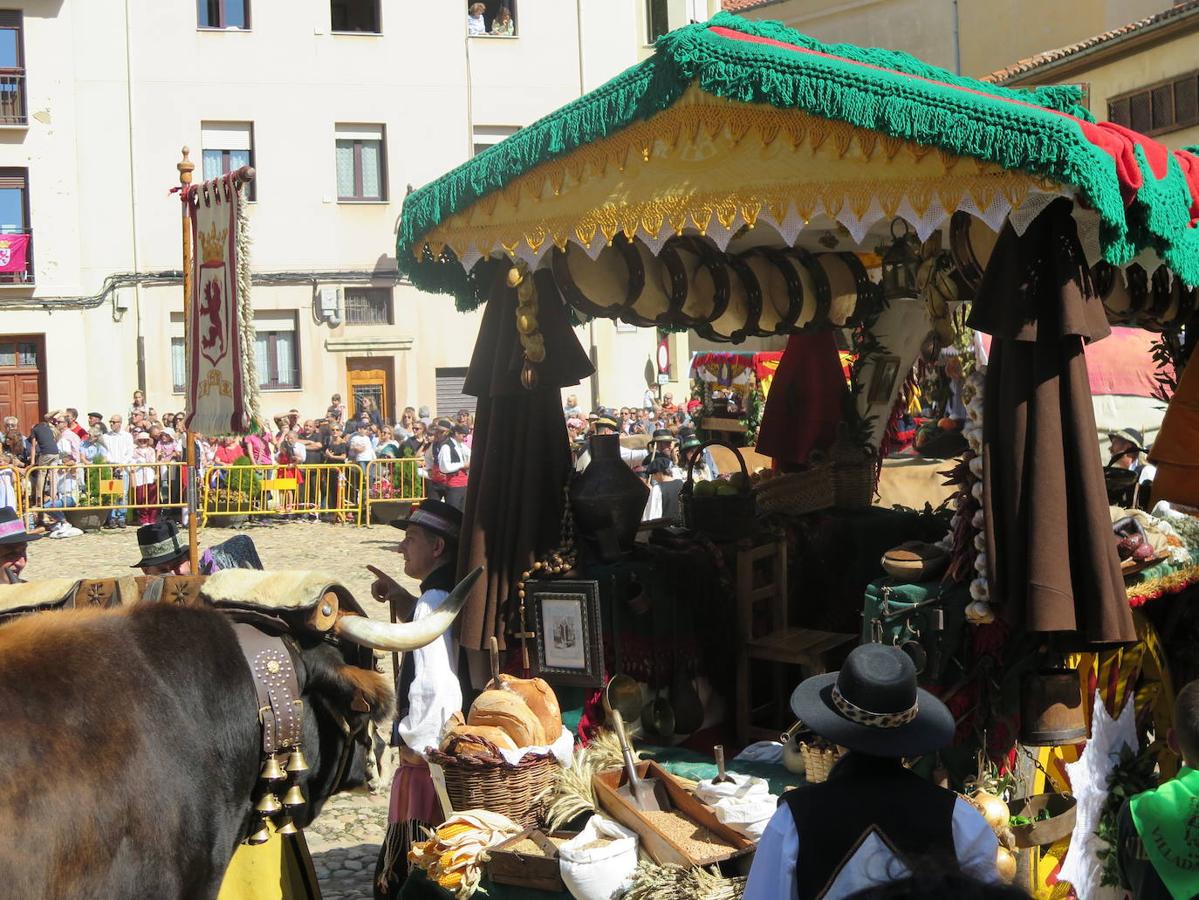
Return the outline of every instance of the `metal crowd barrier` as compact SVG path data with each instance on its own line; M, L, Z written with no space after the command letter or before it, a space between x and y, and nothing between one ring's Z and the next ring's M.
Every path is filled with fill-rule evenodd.
M29 516L65 513L75 512L125 510L128 522L128 511L147 510L180 510L186 507L185 462L140 463L121 466L102 464L58 464L46 466L29 466L24 471L24 479L16 478L19 513Z
M303 518L331 517L334 521L361 523L364 497L363 483L365 476L362 468L354 463L339 464L259 465L217 465L205 469L198 506L201 524L214 519L223 519L213 524L230 524L229 519L256 516Z
M371 512L373 507L380 503L395 502L409 503L423 500L426 495L426 481L418 472L424 460L416 457L394 459L376 459L367 464L366 474L368 487L366 494L363 522L369 525L372 521Z

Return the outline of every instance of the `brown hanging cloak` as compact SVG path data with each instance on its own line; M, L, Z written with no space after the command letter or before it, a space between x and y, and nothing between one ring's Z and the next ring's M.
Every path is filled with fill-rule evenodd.
M1029 631L1057 633L1059 648L1136 641L1112 532L1083 345L1111 333L1100 300L1095 294L1067 199L1056 201L1036 218L1021 237L1007 224L989 262L969 320L970 327L994 335L984 389L984 503L991 598L1012 625Z

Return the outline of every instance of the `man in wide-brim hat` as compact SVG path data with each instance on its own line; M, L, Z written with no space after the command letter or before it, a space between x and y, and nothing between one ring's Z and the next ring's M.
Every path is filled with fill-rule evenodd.
M457 674L459 645L449 629L436 640L420 649L404 654L398 676L396 724L392 743L400 747L400 767L393 780L388 830L381 852L377 875L385 885L377 896L397 896L410 868L407 855L411 842L422 838L424 828L437 826L443 820L424 755L429 747L437 748L448 719L462 709L462 694ZM458 509L441 500L426 500L390 525L406 532L397 549L404 556L404 574L421 582L417 598L381 570L367 566L376 577L370 592L377 601L389 603L396 620L415 622L435 612L446 600L456 583L456 567L462 515Z
M188 540L180 535L176 524L171 520L140 526L137 532L137 539L141 558L130 567L140 568L145 575L191 575L190 550Z
M977 810L953 792L934 785L903 766L903 759L927 755L950 745L956 722L942 701L917 686L916 668L905 652L890 645L868 644L851 650L840 672L814 676L801 683L792 694L791 709L813 733L848 750L823 783L807 785L784 794L759 843L744 895L745 900L843 897L870 886L901 879L915 871L938 867L988 881L996 881L997 837Z

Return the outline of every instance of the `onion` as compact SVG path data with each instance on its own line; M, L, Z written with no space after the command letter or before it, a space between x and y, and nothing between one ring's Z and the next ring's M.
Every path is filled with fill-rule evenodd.
M996 862L996 867L998 875L1002 882L1009 885L1015 878L1017 871L1017 859L1015 855L1005 848L999 847L997 851Z
M990 828L997 833L1009 824L1010 812L1006 803L998 797L984 790L980 790L973 795L972 801L979 810Z

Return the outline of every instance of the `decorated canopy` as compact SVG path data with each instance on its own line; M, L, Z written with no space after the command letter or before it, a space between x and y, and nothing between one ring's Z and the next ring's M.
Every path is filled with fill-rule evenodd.
M1087 259L1124 267L1137 260L1150 273L1163 263L1190 286L1199 282L1199 158L1110 123L1095 123L1072 86L1013 90L954 75L899 52L820 43L782 25L723 14L659 38L653 56L413 193L405 201L397 244L398 267L421 289L452 293L464 310L484 301L487 288L468 275L479 259L503 255L543 266L550 250L583 251L593 260L623 235L640 253L658 256L669 238L704 235L722 251L737 252L757 246L872 250L899 217L924 240L959 210L996 229L1008 219L1019 232L1056 197L1071 197ZM688 316L624 309L621 318L688 325Z

